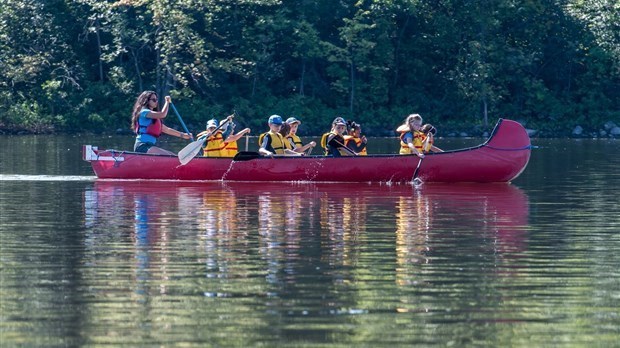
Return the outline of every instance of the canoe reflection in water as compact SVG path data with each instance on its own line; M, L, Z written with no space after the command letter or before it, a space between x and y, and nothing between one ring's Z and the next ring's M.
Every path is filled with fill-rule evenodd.
M485 255L494 259L492 263L497 264L519 257L527 248L527 228L529 212L529 204L527 196L520 190L512 185L496 184L490 185L466 184L458 185L423 185L409 196L401 196L398 201L396 250L397 258L397 284L402 285L415 285L422 281L420 264L427 264L440 259L444 262L453 258L455 265L462 264L469 259ZM505 274L504 267L498 267L497 274Z
M354 268L372 268L376 262L381 262L381 269L393 271L397 285L405 286L418 282L420 267L448 258L463 258L483 254L493 258L509 259L518 256L525 250L527 242L528 198L521 190L510 184L424 184L418 187L412 185L263 183L140 181L98 181L85 193L84 206L88 240L94 250L133 240L138 269L150 269L154 278L167 279L166 262L188 258L207 266L207 277L243 277L251 272L261 272L270 283L294 282L309 272L328 274L332 282L338 283L355 277ZM389 266L385 264L396 255L396 263Z

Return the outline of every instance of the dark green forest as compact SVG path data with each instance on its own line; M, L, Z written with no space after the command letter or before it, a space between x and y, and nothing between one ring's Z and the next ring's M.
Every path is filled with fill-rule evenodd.
M209 117L222 118L235 111L237 124L252 127L254 135L265 128L268 115L296 116L303 121L303 134L316 135L327 130L333 117L340 116L360 122L368 135L389 135L409 113L419 113L442 131L460 128L486 130L500 117L516 119L543 136L568 136L576 125L596 135L610 122L620 123L620 1L614 0L275 0L71 0L0 0L0 133L106 132L129 131L130 115L135 98L143 90L156 90L160 96L169 95L194 134L202 130ZM181 129L172 112L165 123Z

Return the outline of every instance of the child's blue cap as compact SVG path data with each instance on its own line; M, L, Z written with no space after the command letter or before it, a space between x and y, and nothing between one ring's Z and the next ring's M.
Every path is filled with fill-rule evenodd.
M282 125L283 123L282 117L278 115L273 115L269 117L269 121L268 122L269 124Z

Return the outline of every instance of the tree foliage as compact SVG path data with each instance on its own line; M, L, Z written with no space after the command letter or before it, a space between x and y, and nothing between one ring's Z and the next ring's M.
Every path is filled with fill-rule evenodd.
M408 114L416 111L442 127L470 124L488 126L499 117L515 118L539 128L561 133L579 124L593 129L620 117L620 5L614 0L507 1L503 0L360 0L353 2L325 0L246 0L232 1L210 0L0 0L0 99L4 107L0 111L0 129L43 131L109 131L127 127L133 99L143 90L152 89L161 95L170 94L188 123L200 128L211 116L220 118L236 110L240 124L262 128L269 114L302 117L306 134L320 134L337 115L364 123L367 134L387 134Z

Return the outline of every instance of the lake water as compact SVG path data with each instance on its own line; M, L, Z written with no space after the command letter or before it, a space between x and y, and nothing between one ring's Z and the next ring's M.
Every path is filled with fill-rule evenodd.
M80 159L81 144L93 144L103 148L130 149L133 143L130 137L0 136L0 346L235 346L380 347L384 346L601 347L620 346L620 173L620 140L533 140L532 158L524 173L511 184L420 185L191 183L95 180L88 164ZM478 144L482 139L439 139L437 145L448 150ZM398 146L394 139L371 139L375 152L395 151ZM185 144L175 140L164 146L178 151Z

